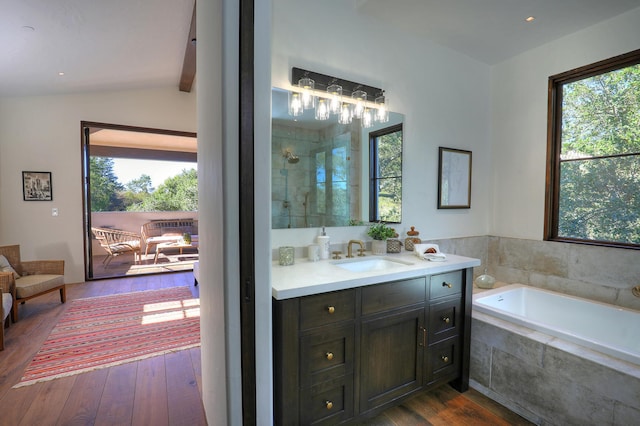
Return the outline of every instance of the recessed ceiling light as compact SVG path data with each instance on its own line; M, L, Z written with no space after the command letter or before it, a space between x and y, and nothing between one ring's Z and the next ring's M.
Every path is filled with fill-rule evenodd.
M525 21L527 22L531 22L535 20L536 18L534 16L530 16L526 18Z
M60 76L64 76L66 74L63 72L58 72L59 77Z

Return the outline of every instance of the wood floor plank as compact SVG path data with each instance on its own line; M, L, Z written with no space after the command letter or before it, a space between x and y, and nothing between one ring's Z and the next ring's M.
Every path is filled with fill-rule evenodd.
M37 388L33 386L28 386L15 389L10 389L0 400L0 410L3 422L7 425L18 425L24 416L38 392Z
M137 425L147 424L157 426L169 425L167 386L165 364L164 356L157 356L138 362L137 378L135 389L135 398L132 424Z
M40 426L55 425L74 385L77 376L71 376L45 382L40 384L39 389L36 395L19 424L21 426L29 426L38 425Z
M94 424L102 397L108 373L108 369L100 369L78 375L74 385L58 420L57 424L61 426L88 425Z
M202 382L201 359L201 350L200 346L195 348L191 348L189 351L191 358L192 362L192 366L194 370L194 374L197 382L199 391L202 397Z
M504 420L509 424L513 426L527 426L532 424L522 417L484 395L472 388L464 394L466 398L480 406L485 408Z
M205 424L205 419L203 407L200 401L200 393L191 363L191 358L188 351L180 351L171 353L165 355L168 400L169 402L169 423L172 425L201 425Z
M129 363L116 366L108 369L108 374L96 419L95 425L102 426L115 426L132 424L133 407L135 392L136 375L138 363Z

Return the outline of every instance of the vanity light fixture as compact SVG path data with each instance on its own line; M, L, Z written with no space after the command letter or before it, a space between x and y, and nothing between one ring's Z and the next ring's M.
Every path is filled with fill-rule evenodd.
M362 128L368 128L373 127L373 117L371 109L368 107L364 106L361 115L361 124Z
M352 108L352 114L354 118L362 118L362 115L365 108L365 104L367 100L367 93L362 90L357 90L352 93L352 98L354 101L354 105Z
M327 87L327 92L330 96L330 100L329 109L331 114L338 114L341 112L342 100L342 94L343 90L341 85L336 84L332 84Z
M382 89L294 67L292 71L291 80L292 84L289 94L289 115L296 117L302 115L305 110L315 109L314 117L318 120L326 120L331 115L338 115L340 124L350 124L354 118L360 119L363 127L367 128L373 126L374 122L387 122L389 118L387 100Z
M304 77L299 80L298 85L301 90L302 100L302 105L304 109L311 109L315 108L315 97L313 94L315 85L315 81L308 77Z
M326 120L328 119L330 115L329 100L323 98L319 98L317 106L315 112L315 118L318 120Z
M380 95L375 99L375 103L377 108L375 114L375 120L381 123L385 123L389 121L389 111L387 101L385 95Z
M288 95L289 99L288 106L289 104L289 115L296 117L303 114L304 110L302 103L302 97L300 93L290 91Z
M352 123L352 119L351 110L348 103L342 103L341 105L340 114L338 120L339 124L350 124Z

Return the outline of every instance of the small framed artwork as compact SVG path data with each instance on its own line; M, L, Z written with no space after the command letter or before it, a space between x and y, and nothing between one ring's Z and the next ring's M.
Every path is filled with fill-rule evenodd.
M472 152L463 150L439 147L439 153L438 186L438 209L465 209L470 208L471 194Z
M23 197L24 201L52 201L52 177L51 172L46 172L22 171L23 185Z

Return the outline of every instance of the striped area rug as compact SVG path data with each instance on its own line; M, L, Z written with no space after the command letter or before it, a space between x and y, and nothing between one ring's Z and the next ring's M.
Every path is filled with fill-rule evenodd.
M22 379L14 388L103 368L105 368L200 345L200 310L199 299L193 297L188 286L71 300L68 308L26 370Z

